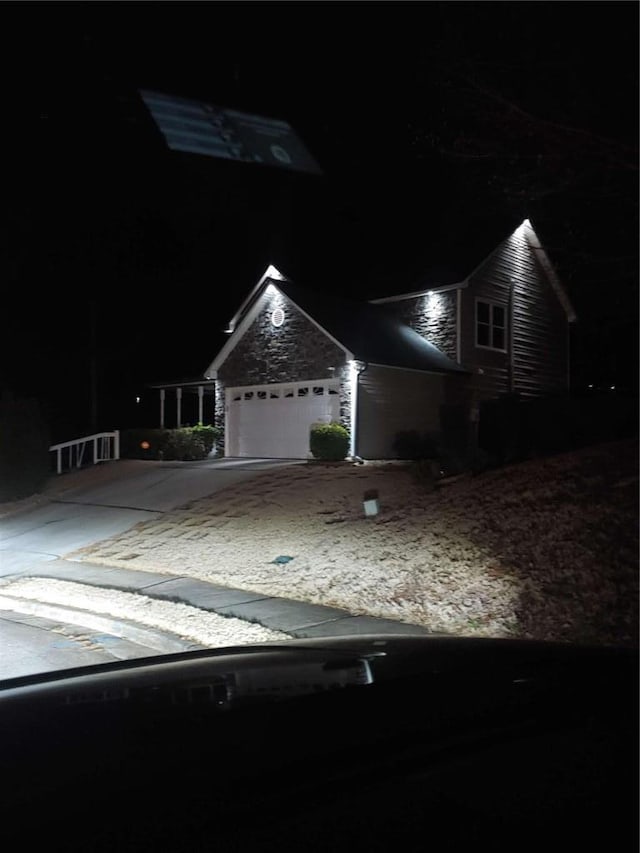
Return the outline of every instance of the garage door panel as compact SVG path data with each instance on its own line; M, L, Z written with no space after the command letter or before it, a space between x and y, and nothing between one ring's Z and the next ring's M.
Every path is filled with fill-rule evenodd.
M325 380L311 380L307 383L299 383L294 386L272 385L230 389L227 393L227 454L233 456L279 458L309 458L309 434L312 423L336 421L339 416L339 396L337 392L337 382L329 383Z

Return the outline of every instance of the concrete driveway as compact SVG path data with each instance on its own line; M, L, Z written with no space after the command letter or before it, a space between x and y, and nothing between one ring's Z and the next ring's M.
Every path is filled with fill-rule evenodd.
M154 518L167 511L279 467L302 463L297 460L232 459L217 459L190 463L126 460L54 478L46 491L47 503L0 519L0 576L26 570L45 561L55 560L73 550L122 532L138 522Z
M177 574L157 573L64 560L64 554L125 532L138 523L161 518L164 513L231 486L230 502L237 500L232 486L301 460L225 459L192 463L166 463L129 460L97 466L52 479L42 494L29 501L31 508L0 503L0 679L111 660L136 658L199 647L237 646L255 642L280 641L280 636L265 638L264 632L275 632L288 638L348 635L429 633L425 628L352 613L345 610L220 585ZM152 612L157 604L172 609L169 628ZM71 583L73 591L52 589L51 581ZM24 582L36 585L37 589L15 589ZM184 604L194 609L185 615Z

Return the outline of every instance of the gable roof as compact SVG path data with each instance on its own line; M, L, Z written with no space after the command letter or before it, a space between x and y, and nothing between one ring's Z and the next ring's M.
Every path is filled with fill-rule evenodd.
M360 360L368 363L427 372L448 373L467 373L464 369L383 307L354 301L304 288L286 279L278 270L270 266L244 301L230 322L228 331L232 335L205 372L206 378L212 378L242 337L261 309L260 295L270 286L276 288L289 300L315 325L344 350L346 358Z
M514 232L521 222L510 216L503 217L498 221L492 216L488 218L469 218L466 224L461 223L456 227L448 228L445 233L430 234L425 237L424 253L426 260L422 262L414 275L410 277L410 286L407 292L422 294L434 289L460 284L466 281L477 267L484 263L504 240L505 236Z
M529 219L524 219L516 228L512 228L506 237L498 242L489 243L485 232L475 232L459 245L455 244L450 250L450 257L443 262L432 265L416 279L410 291L400 294L372 300L376 304L399 301L423 295L432 290L445 289L457 286L465 286L468 281L510 237L521 231L544 272L565 311L569 322L576 322L576 315L567 292Z
M525 237L534 254L538 260L567 315L567 318L570 323L576 322L577 316L570 300L569 296L562 283L552 263L542 245L533 227L528 219L525 219L521 226L524 230Z
M464 369L416 332L381 306L353 301L308 290L286 280L278 283L277 287L296 305L349 351L355 359L375 364L423 371L465 373Z
M359 302L304 288L290 281L270 264L231 320L227 332L232 335L204 374L208 378L213 377L260 310L260 296L268 286L276 287L314 324L343 349L347 358L384 366L438 373L467 373L465 369L412 329L386 308L387 303L419 296L431 290L465 287L468 281L510 237L520 232L533 252L566 313L569 322L575 322L576 316L568 295L561 282L530 221L526 218L510 235L481 254L475 254L472 266L469 243L465 252L453 255L456 261L446 266L434 267L427 277L422 277L411 292L365 302ZM472 246L480 245L484 238L480 238Z

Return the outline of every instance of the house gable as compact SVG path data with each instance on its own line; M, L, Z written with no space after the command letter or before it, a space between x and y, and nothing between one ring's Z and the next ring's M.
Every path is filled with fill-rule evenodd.
M556 392L567 388L568 380L568 323L575 322L576 316L567 293L529 220L525 219L515 231L500 244L460 281L455 278L449 283L373 301L473 373L476 391L481 398L512 391L527 395ZM478 338L478 310L505 324L488 346L483 346ZM439 279L427 276L426 281Z
M566 313L568 322L572 323L577 321L577 317L568 295L561 282L550 259L541 244L535 231L527 219L522 225L525 226L524 233L527 240L556 295Z
M474 373L476 390L480 399L515 391L526 396L566 391L568 380L568 323L576 319L567 295L542 248L530 222L526 220L509 236L469 276L467 289L461 291L460 348L461 361ZM504 335L500 334L499 343L480 341L477 331L481 323L480 311L504 324Z
M290 306L293 310L293 317L299 315L305 318L308 324L314 327L313 340L321 340L317 336L317 332L326 337L349 358L353 358L352 354L326 330L284 293L278 284L288 280L270 265L257 284L244 301L230 322L226 331L231 336L204 373L207 378L216 378L220 368L243 339L245 334L253 327L257 319L264 316L267 311L269 323L263 323L261 328L270 330L270 334L261 342L272 349L278 337L297 346L295 339L296 326L292 329L289 323L285 323L286 318L285 307ZM273 312L279 309L283 312L283 324L277 327L272 321ZM273 329L283 329L277 333Z
M301 381L308 379L336 378L350 354L305 313L272 282L264 282L262 291L242 318L232 335L210 367L209 374L214 373L225 387Z

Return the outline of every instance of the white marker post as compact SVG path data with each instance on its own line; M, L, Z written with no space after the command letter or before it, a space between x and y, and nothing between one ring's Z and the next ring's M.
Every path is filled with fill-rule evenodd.
M363 500L364 509L366 517L373 517L377 515L379 511L379 505L378 500L379 496L377 490L369 490L364 493Z

